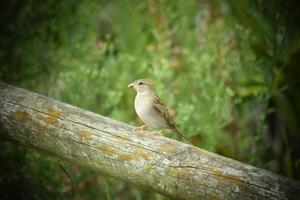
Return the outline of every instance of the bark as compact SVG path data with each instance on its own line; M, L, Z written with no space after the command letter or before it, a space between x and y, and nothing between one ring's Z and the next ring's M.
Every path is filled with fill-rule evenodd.
M257 168L174 140L145 131L134 131L134 127L118 121L78 108L41 95L5 84L0 82L0 137L12 140L35 149L47 151L62 159L92 168L102 173L142 186L149 188L159 193L178 199L300 199L300 186L298 182L262 169Z

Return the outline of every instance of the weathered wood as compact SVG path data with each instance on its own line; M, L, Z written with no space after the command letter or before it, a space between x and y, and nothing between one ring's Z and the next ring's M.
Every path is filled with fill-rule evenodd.
M49 152L59 157L96 170L103 173L135 184L144 186L162 194L175 198L192 200L193 199L300 199L300 183L279 175L220 156L198 148L164 137L152 134L146 131L135 132L133 127L121 122L95 114L73 106L18 88L0 82L0 111L1 117L0 121L1 129L0 137L10 139L31 147Z

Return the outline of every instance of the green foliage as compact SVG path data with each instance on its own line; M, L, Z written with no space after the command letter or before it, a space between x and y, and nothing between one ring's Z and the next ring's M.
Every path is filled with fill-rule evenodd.
M1 18L3 22L1 29L0 47L1 80L38 92L82 108L135 125L140 124L133 110L134 92L126 88L131 81L141 78L148 78L153 80L161 97L169 107L170 111L182 132L193 140L199 147L261 167L295 177L294 162L300 156L294 153L297 142L290 147L290 140L294 138L298 139L299 121L299 96L292 92L300 82L295 82L298 72L295 68L299 51L299 31L293 27L293 22L285 11L291 4L285 3L285 7L280 7L281 2L276 0L273 11L265 12L268 8L260 1L235 0L193 1L142 1L132 0L98 1L94 0L78 1L67 0L63 1L52 0L47 2L31 1L19 1L15 4L8 2L5 7L12 8L2 12ZM21 149L26 152L22 158L24 162L16 179L1 183L9 185L16 181L25 180L29 188L39 188L29 192L33 199L61 198L92 199L118 199L122 196L127 199L165 199L141 188L137 188L68 163L62 164L74 182L73 186L57 162L43 154ZM15 172L14 162L21 152L5 146L2 160L9 159L9 170ZM284 118L284 122L271 122L274 118L279 119ZM288 100L293 93L294 104ZM41 185L38 177L44 177ZM170 132L169 137L178 138ZM28 159L26 155L37 160ZM288 131L277 131L282 128Z
M63 175L58 165L54 165L53 163L58 162L48 156L41 156L39 153L29 150L24 151L24 147L19 147L2 141L1 146L0 159L3 161L1 165L0 198L3 199L71 199L71 193L64 189L67 184L62 180Z

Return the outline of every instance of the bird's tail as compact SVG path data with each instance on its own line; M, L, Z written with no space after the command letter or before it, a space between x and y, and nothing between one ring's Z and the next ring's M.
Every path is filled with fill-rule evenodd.
M187 142L191 142L191 140L182 134L176 126L175 124L173 127L172 125L172 130L175 132L178 137L180 137L184 138Z

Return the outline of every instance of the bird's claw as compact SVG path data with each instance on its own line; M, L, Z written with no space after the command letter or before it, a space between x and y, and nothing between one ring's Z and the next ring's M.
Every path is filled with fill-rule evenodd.
M134 131L138 131L145 130L145 128L148 126L145 125L143 125L139 127L135 127L134 130Z
M154 134L159 136L163 136L162 131L163 130L158 130L160 131L155 131Z

